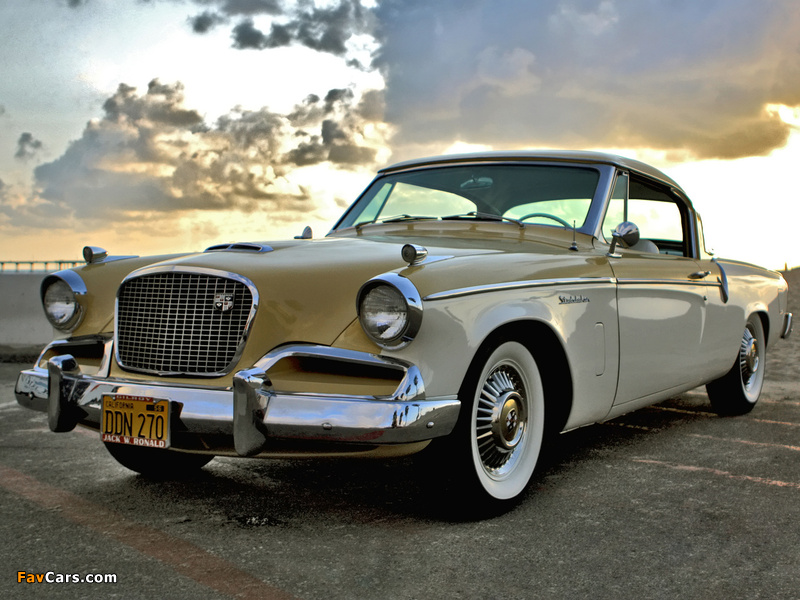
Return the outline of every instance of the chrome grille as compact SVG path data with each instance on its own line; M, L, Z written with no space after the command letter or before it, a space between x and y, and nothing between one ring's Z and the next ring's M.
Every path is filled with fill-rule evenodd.
M125 368L150 373L198 375L216 375L226 373L233 365L244 343L253 305L253 296L247 285L236 280L204 273L182 272L163 272L139 276L123 282L119 290L117 301L117 338L116 349L118 362Z

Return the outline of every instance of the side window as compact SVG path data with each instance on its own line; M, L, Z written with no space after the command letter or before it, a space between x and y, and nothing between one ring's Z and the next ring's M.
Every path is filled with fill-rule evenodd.
M644 180L630 177L627 206L627 220L636 224L640 231L641 238L655 243L660 253L682 256L690 256L688 239L687 212L684 204L667 190ZM615 189L604 220L602 231L606 241L611 241L611 233L618 224L626 219L625 212L626 205L623 193Z

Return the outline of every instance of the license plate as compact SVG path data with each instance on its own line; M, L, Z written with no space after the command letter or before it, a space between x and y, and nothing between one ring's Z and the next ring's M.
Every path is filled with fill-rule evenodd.
M166 448L170 446L169 407L169 401L144 397L124 395L105 395L103 399L102 422L101 434L103 442L108 442L157 448Z

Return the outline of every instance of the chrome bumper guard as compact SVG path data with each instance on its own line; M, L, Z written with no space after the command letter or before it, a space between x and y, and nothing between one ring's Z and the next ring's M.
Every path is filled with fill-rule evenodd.
M238 455L252 456L269 450L270 440L283 440L346 443L373 446L422 442L449 434L457 421L460 404L455 397L426 398L422 378L417 367L403 361L365 353L318 346L296 345L278 349L268 354L253 367L235 373L233 388L218 388L124 380L82 373L74 356L65 353L49 358L46 369L38 367L22 371L18 378L15 392L19 403L27 408L47 412L50 430L60 432L72 430L78 423L96 429L100 428L103 396L111 393L167 399L179 406L175 427L185 434L221 436L230 440ZM266 371L281 359L298 356L345 362L355 365L378 366L402 371L403 376L395 392L389 396L356 396L282 392L273 388ZM59 349L66 351L68 345L62 344ZM180 445L173 442L173 448L182 449Z

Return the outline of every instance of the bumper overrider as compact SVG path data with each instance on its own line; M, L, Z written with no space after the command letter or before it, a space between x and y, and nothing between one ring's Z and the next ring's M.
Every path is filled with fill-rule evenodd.
M82 369L71 347L69 342L54 342L44 350L36 366L20 373L15 389L18 402L25 407L46 412L50 429L57 432L70 431L78 424L101 431L103 397L124 395L169 400L171 408L171 449L246 456L284 454L288 446L301 454L305 449L316 454L344 447L363 448L418 444L450 433L456 423L460 404L454 396L427 398L419 368L405 361L361 352L311 345L294 345L279 348L267 354L252 367L235 373L232 386L224 388L110 378L108 374L113 342L106 340L100 365ZM270 368L285 358L299 359L306 358L347 364L349 369L368 368L389 369L397 373L399 382L393 394L381 396L286 392L274 389L268 374Z

